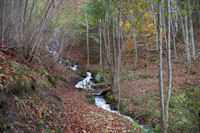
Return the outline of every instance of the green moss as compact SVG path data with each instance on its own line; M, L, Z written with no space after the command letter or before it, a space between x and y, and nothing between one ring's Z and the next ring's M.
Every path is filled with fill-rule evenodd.
M49 74L47 70L43 69L42 69L38 72L40 72L40 74L45 76L52 85L54 87L56 87L56 82L54 77L50 74Z
M127 103L126 99L122 99L120 102L119 110L120 112L121 113L126 115L129 111L130 110Z
M94 76L99 73L104 73L100 70L95 70L93 71L92 72L92 76Z
M156 62L157 61L157 57L151 57L150 60L150 62Z
M115 103L117 100L116 99L116 95L111 92L107 92L104 96L104 98L106 101L106 103L111 104Z
M91 103L95 104L95 99L93 94L86 94L85 96Z
M52 86L56 88L56 83L55 79L52 75L48 74L50 75L46 75L48 79L48 80L52 85Z
M101 83L105 81L105 76L103 72L104 71L99 70L96 70L92 71L92 76L96 83Z
M87 75L87 74L86 70L82 69L81 69L77 71L77 74L82 77L86 77Z

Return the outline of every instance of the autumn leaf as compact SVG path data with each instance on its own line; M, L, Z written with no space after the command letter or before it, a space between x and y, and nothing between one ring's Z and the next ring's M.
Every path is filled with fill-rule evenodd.
M28 121L26 122L30 124L34 121L30 120Z
M25 126L20 123L16 123L16 125L20 127L24 127Z

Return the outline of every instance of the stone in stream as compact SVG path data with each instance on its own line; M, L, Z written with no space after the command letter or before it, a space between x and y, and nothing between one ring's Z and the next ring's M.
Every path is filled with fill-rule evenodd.
M103 83L105 81L105 77L104 73L100 70L95 70L92 72L92 76L94 79L95 83Z

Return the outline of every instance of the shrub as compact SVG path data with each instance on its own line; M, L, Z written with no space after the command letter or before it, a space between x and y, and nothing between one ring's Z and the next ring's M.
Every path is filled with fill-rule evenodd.
M87 74L86 70L82 69L81 69L77 71L77 74L82 77L86 77L87 75Z
M86 94L85 96L91 103L95 104L95 99L93 94Z

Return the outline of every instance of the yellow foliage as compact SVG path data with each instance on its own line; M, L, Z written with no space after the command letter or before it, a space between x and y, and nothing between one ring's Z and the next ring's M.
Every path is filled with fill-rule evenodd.
M143 23L137 26L136 29L136 38L137 46L141 46L142 48L142 46L155 47L156 45L156 31L153 21L153 14L151 13L145 13L143 16ZM125 50L130 51L134 49L133 41L131 40L125 48ZM126 22L125 26L125 30L129 30L127 29L131 28L131 24L127 22ZM163 41L164 39L164 33L162 34L163 36Z

